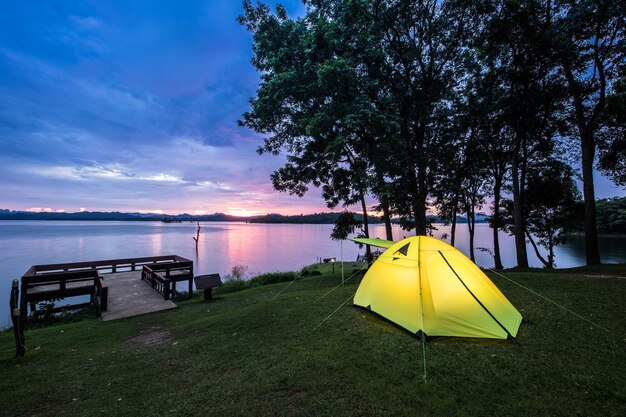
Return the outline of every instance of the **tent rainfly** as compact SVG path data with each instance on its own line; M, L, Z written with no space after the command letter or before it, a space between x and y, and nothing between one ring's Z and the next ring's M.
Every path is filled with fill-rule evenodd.
M398 242L387 241L379 239L350 239L356 242L388 248L372 265L364 277L354 297L354 305L365 308L389 320L419 337L434 336L446 336L502 339L515 338L522 319L521 315L485 274L469 259L455 248L437 239L424 236L414 236Z

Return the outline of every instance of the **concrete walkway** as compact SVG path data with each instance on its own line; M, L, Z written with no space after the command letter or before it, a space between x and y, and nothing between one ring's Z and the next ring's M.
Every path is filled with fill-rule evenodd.
M131 271L129 272L111 273L102 275L105 284L108 288L108 306L107 311L102 312L102 320L107 321L170 309L178 307L170 300L164 300L162 295L154 289L146 282L141 279L141 271Z

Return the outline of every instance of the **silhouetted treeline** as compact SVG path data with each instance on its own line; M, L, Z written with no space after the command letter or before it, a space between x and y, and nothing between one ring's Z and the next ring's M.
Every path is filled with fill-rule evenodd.
M320 187L328 208L358 206L363 215L363 233L369 236L366 197L377 198L375 210L383 214L388 239L392 240L391 219L396 216L404 227L422 235L429 233L428 209L435 208L451 225L450 243L455 244L458 214L465 215L472 259L476 212L491 200L495 267L502 268L497 230L506 230L515 237L517 265L528 267L527 242L546 249L545 267L554 267L554 247L564 241L563 230L575 223L584 224L587 264L599 264L593 168L598 156L601 170L623 185L626 154L623 117L625 82L624 2L614 0L558 2L499 0L476 1L360 0L305 0L306 15L291 19L281 5L274 9L245 0L239 22L253 34L253 65L261 72L261 82L250 108L238 123L266 136L259 153L286 154L287 162L271 176L275 190L303 196L310 186ZM573 165L581 166L582 195L575 185ZM584 202L583 220L575 217L581 196Z

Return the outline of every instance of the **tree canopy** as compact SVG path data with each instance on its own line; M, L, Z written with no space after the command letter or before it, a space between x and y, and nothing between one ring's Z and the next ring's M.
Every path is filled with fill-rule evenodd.
M363 232L368 237L368 211L381 211L387 228L387 239L391 239L391 216L397 217L402 225L418 234L429 233L428 211L433 208L452 223L451 241L454 245L457 214L465 213L472 240L476 210L493 201L494 263L501 268L497 230L505 226L515 237L518 266L527 266L526 242L543 244L549 250L561 241L562 216L578 198L572 178L576 173L568 167L572 154L581 157L588 264L597 263L597 235L593 178L589 176L599 147L600 167L619 183L624 183L624 122L623 117L624 5L616 0L557 2L498 0L475 2L463 0L308 0L305 14L292 19L280 5L274 9L245 0L239 22L253 34L253 64L261 74L261 85L239 123L265 136L258 153L285 154L287 161L271 177L275 189L302 197L311 186L320 187L328 208L360 206L363 216ZM502 195L510 200L510 223L500 219ZM563 205L550 200L550 190L558 181ZM368 198L377 200L377 206L367 209ZM574 143L579 144L579 152L571 152ZM542 215L554 223L539 221Z

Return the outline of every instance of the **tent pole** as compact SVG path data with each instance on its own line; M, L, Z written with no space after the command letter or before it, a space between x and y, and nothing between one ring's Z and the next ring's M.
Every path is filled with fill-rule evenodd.
M427 384L427 372L426 361L425 342L425 334L422 334L422 343L423 363L423 376L424 384Z
M422 333L421 337L422 341L423 365L423 376L424 384L427 384L427 372L426 361L425 342L426 336L424 318L424 312L422 292L421 267L420 254L421 256L421 240L418 236L418 249L417 254L418 272L419 290L420 306L422 322Z
M344 270L343 251L343 240L341 240L340 243L340 255L341 265L342 281L342 285L344 285Z

